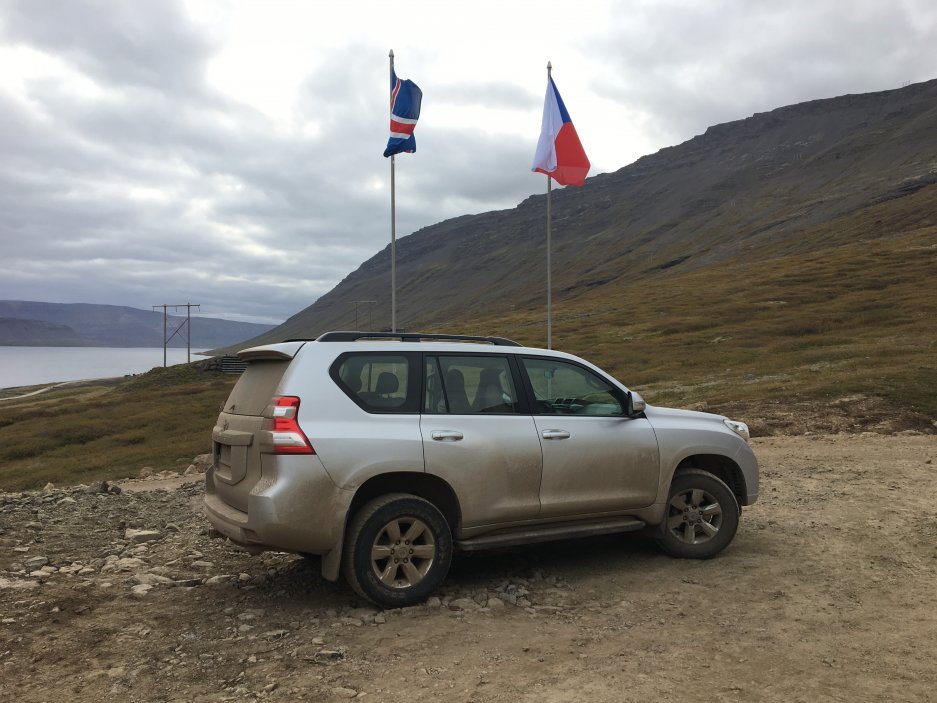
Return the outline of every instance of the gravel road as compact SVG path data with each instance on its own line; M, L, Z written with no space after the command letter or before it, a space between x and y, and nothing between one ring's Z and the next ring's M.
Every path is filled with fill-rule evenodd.
M316 564L290 554L247 555L208 535L208 524L199 512L201 485L157 478L123 485L121 493L103 486L0 495L0 701L342 701L611 701L924 701L937 699L937 436L910 433L889 436L866 434L760 438L752 442L763 467L762 499L743 513L739 535L723 556L705 563L668 559L641 535L616 536L457 556L444 590L423 606L383 612L358 601L346 587L322 581Z

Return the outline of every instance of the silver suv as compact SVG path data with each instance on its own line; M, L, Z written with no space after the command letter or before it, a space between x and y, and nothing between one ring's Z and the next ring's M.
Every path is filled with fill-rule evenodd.
M524 347L503 338L332 331L314 341L298 340L248 349L238 355L249 364L228 398L213 430L213 465L206 475L205 507L215 529L249 551L275 550L320 555L323 577L336 581L341 572L356 592L380 606L395 607L421 602L445 579L455 549L476 550L576 537L645 530L671 555L703 560L725 549L736 533L741 505L751 505L758 496L759 468L748 443L747 426L716 415L648 406L639 395L591 364L567 353Z

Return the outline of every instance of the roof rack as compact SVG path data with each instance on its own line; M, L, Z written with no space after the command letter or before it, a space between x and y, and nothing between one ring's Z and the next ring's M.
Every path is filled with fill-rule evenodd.
M363 339L398 339L402 342L419 342L425 340L444 340L458 342L480 342L487 343L497 346L511 346L518 347L523 346L512 340L500 337L459 335L427 333L407 332L369 332L347 331L334 331L322 334L314 341L321 342L344 342L357 341ZM298 340L286 340L290 341L300 341Z

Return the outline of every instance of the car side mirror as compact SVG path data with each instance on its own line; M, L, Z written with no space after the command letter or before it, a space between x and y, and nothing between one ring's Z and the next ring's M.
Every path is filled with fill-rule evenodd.
M631 415L634 416L644 412L646 408L646 403L642 397L635 391L630 391L631 407Z

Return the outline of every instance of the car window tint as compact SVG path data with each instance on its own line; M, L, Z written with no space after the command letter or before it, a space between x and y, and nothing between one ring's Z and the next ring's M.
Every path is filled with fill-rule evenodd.
M617 416L624 415L622 405L612 387L604 380L590 371L577 365L558 360L541 358L524 358L522 362L534 392L535 400L534 414L568 414L602 416Z
M511 414L519 412L518 399L507 357L486 355L468 356L441 355L431 358L435 365L426 364L426 374L427 402L424 406L424 412L459 414ZM438 385L440 392L430 400L430 386Z
M351 354L340 365L337 372L345 391L356 398L361 406L368 410L382 411L405 410L407 400L409 366L407 358L401 355L383 354Z

